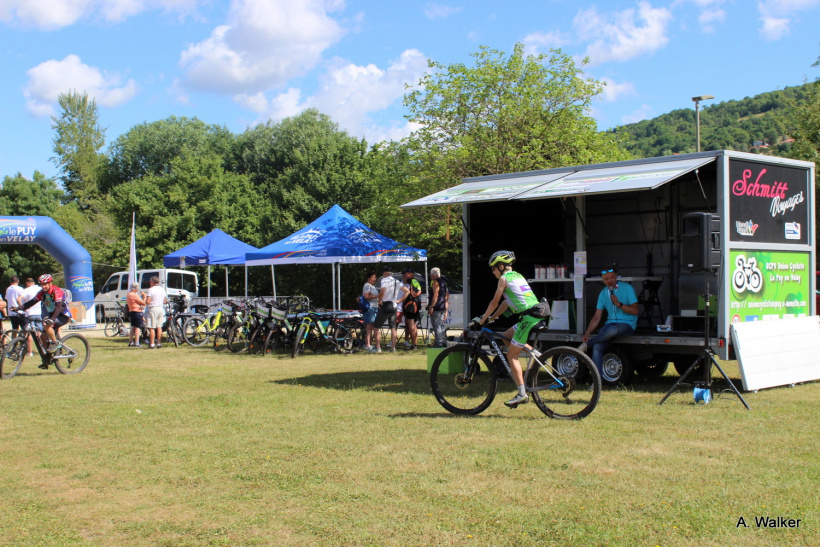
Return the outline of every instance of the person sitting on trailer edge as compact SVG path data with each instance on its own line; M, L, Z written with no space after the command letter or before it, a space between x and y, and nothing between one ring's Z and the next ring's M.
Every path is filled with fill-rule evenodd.
M637 326L639 306L636 294L633 287L628 283L619 283L615 267L602 271L602 280L606 286L599 295L595 312L583 337L583 342L592 352L592 359L604 379L603 366L603 360L604 352L614 339L628 336L634 333ZM607 313L607 318L605 323L593 338L590 334L598 327L605 309ZM580 349L585 352L587 348L582 345Z
M523 276L511 269L516 257L512 251L499 251L490 256L489 265L492 272L498 280L496 292L486 311L478 320L481 325L492 321L509 310L520 315L518 323L503 333L504 341L508 348L507 357L511 368L512 378L516 385L518 393L513 398L505 402L506 406L513 408L530 401L524 384L523 371L518 357L523 348L528 348L536 357L541 354L527 344L531 329L550 314L549 305L545 302L539 302Z
M60 345L57 339L56 331L70 321L67 308L65 290L53 285L53 277L49 274L43 274L38 279L41 289L33 298L18 308L13 308L13 312L19 309L25 310L41 302L44 310L42 339L44 344L51 340L46 350L50 353L56 352ZM38 368L46 368L49 366L44 364Z

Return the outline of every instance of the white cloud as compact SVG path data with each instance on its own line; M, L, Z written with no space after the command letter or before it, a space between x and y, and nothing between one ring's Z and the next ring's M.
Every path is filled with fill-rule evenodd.
M618 83L608 77L604 77L599 80L605 84L603 90L601 99L605 102L614 102L625 96L630 96L635 94L635 88L633 84L629 82Z
M119 74L109 74L97 68L82 63L79 56L71 54L60 61L54 60L46 61L27 71L28 82L23 91L27 110L35 116L54 115L54 107L60 94L73 90L82 93L86 93L101 106L112 107L125 103L137 94L137 86L132 78L123 84Z
M158 9L168 12L176 12L183 15L194 12L196 8L203 0L0 0L0 21L25 28L36 28L42 30L53 30L72 25L82 19L96 17L108 22L119 22L150 9Z
M308 108L315 108L328 115L343 129L355 136L366 136L369 142L375 142L387 138L400 138L409 134L414 126L404 123L382 128L373 122L371 115L386 110L402 98L406 90L406 84L415 84L427 69L427 58L415 48L406 51L385 70L372 64L361 66L336 60L320 78L319 88L313 96L303 97L299 89L293 87L267 100L263 94L243 94L234 97L240 104L268 118L277 120L296 115Z
M423 12L428 19L436 19L445 18L462 11L462 7L452 7L434 3L427 3Z
M653 8L647 1L640 1L637 10L631 8L614 14L608 17L600 15L595 7L580 10L573 22L573 27L581 40L592 40L585 53L593 65L611 61L625 61L652 52L665 46L669 40L666 34L667 27L672 19L671 11L666 8Z
M641 107L629 114L622 117L622 124L627 124L636 123L640 121L654 117L655 115L654 111L650 105L644 104Z
M337 22L328 16L328 12L338 8L342 5L338 0L234 0L231 4L227 23L216 27L208 39L191 46L181 54L180 65L185 73L181 83L188 89L236 95L251 95L283 86L289 79L303 74L316 66L325 50L340 39L344 32Z
M789 34L792 18L796 13L800 11L814 8L820 5L820 0L768 0L758 2L758 9L762 23L760 32L764 39L771 41L775 41L780 39Z
M698 22L701 24L701 28L704 33L708 33L710 34L716 32L715 23L724 22L726 14L724 10L717 8L710 8L702 11L698 18Z
M558 48L568 44L569 40L557 30L548 32L533 32L524 37L523 43L525 47L525 53L528 55L536 55L544 49Z

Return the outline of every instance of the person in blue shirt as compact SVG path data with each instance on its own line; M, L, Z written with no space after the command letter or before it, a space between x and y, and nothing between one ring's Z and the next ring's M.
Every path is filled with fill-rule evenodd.
M639 311L639 307L636 294L633 287L629 283L623 282L619 283L615 268L602 272L602 277L605 287L599 295L595 312L583 337L583 342L592 353L592 358L603 379L603 360L604 352L613 340L633 334L636 329ZM600 324L604 310L608 313L605 323L594 337L590 335Z

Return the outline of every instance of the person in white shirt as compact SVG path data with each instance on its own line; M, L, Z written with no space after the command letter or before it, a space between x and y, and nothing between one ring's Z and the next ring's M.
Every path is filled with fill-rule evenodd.
M17 306L19 296L23 293L24 289L19 286L19 276L13 275L10 279L11 283L7 289L5 295L5 299L7 303L11 303L10 306ZM13 313L9 315L11 323L12 329L17 330L21 329L23 325L24 319L16 314Z
M25 310L23 327L30 323L36 331L42 332L42 310L41 303L39 302ZM17 306L21 306L36 296L42 288L36 284L32 277L25 280L25 287L22 292L18 297ZM28 337L28 356L33 356L32 338Z
M159 277L153 276L150 281L151 286L147 292L146 301L147 304L146 309L145 325L148 330L149 338L149 348L161 348L162 328L165 321L165 306L167 299L165 291L159 284Z
M391 331L391 341L390 352L395 352L397 340L397 301L402 295L400 281L392 276L392 268L386 265L383 270L383 276L379 282L379 292L378 301L379 309L373 327L376 334L375 346L370 351L374 353L381 353L381 334L380 330L386 321Z

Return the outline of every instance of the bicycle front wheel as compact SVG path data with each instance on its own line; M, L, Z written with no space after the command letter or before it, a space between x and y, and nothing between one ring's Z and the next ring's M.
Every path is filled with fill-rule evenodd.
M27 344L25 335L13 338L4 345L0 357L0 379L10 379L14 377L19 370L26 355Z
M90 357L90 347L85 337L78 333L71 333L62 337L60 340L62 346L53 356L53 361L58 371L63 374L71 374L81 372L86 366Z
M196 347L205 345L208 341L210 337L210 330L207 321L202 316L191 316L185 319L183 326L183 337L186 343Z
M249 327L241 323L232 327L227 337L227 347L233 353L240 353L245 351L248 349L249 335Z
M302 324L299 328L293 341L293 346L292 350L291 357L294 358L301 352L304 347L305 340L307 333L308 325Z
M283 328L277 327L269 332L266 338L263 351L264 356L273 355L283 350L288 349L288 337Z
M485 353L473 350L472 345L460 344L443 350L436 358L431 368L430 379L433 393L438 402L451 413L462 415L473 415L481 413L493 402L497 388L497 377L495 368Z
M599 373L592 360L584 353L572 347L556 347L544 352L536 361L526 349L521 355L522 367L528 368L526 382L527 390L540 410L550 418L559 419L580 419L590 414L598 403L601 392L601 379Z

